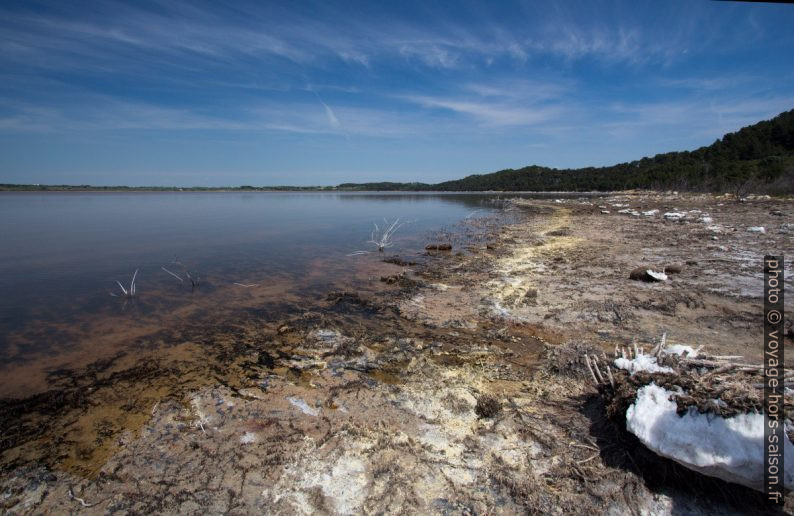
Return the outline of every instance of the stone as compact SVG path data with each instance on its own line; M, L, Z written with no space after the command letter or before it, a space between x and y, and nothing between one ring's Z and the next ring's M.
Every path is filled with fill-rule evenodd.
M485 394L479 397L475 407L475 412L479 418L491 418L498 414L501 410L501 403L493 396Z
M649 282L665 281L667 278L665 274L652 271L652 270L647 267L638 267L630 272L629 277L631 280Z

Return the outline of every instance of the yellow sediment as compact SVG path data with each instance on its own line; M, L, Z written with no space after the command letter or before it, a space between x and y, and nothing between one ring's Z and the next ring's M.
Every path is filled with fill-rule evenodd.
M535 287L534 277L542 273L544 269L539 258L555 254L560 254L579 245L582 239L577 237L569 236L555 236L547 237L538 245L527 243L515 247L514 251L510 255L498 259L494 267L500 274L500 279L489 281L487 285L492 295L503 305L514 306L524 298L529 290ZM570 209L560 206L550 206L555 211L551 215L542 217L540 224L530 224L530 228L534 230L536 234L543 235L570 227L572 217ZM532 235L519 235L513 234L507 236L526 237Z

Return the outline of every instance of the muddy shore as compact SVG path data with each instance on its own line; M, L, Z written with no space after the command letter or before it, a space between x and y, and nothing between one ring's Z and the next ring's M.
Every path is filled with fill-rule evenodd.
M761 494L701 476L648 452L615 421L609 419L580 359L584 351L607 350L636 341L652 346L666 332L668 342L707 347L709 351L761 360L762 254L790 254L794 229L794 200L754 197L740 203L731 198L702 195L627 193L596 198L527 200L509 203L506 214L491 220L472 220L474 239L442 234L434 244L452 242L452 250L379 260L369 288L321 293L314 303L294 303L289 318L269 318L267 310L198 327L173 328L139 339L135 351L104 359L82 370L56 372L51 390L26 399L3 400L0 406L0 508L7 514L78 511L93 513L463 513L751 513L762 511ZM630 280L632 270L667 271L667 281L649 282ZM788 364L792 359L790 336L785 342ZM786 286L791 288L792 268L789 259ZM794 511L794 498L787 498L787 511Z

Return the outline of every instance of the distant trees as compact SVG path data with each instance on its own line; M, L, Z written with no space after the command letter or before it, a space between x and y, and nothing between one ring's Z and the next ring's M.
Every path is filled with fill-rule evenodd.
M766 190L775 193L791 193L794 174L794 109L780 114L771 120L761 122L726 135L709 146L692 151L671 152L640 160L606 167L574 169L555 169L530 165L519 170L509 169L483 175L474 175L458 180L440 183L432 186L434 190L463 191L467 190L536 191L568 190L573 191L599 190L604 191L642 188L730 192L739 187Z

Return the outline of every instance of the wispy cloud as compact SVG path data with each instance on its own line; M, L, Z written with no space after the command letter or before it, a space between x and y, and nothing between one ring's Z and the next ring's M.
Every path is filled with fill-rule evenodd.
M426 121L414 115L383 109L344 107L336 110L319 98L319 104L305 101L285 103L281 102L263 102L247 106L245 112L209 113L194 109L169 108L149 103L121 101L103 96L87 96L78 105L43 108L35 105L15 103L0 98L0 133L51 133L70 134L90 132L129 131L244 133L277 132L300 134L355 136L371 138L399 138L419 134L428 128ZM435 131L453 130L455 126L442 124L435 125ZM344 127L339 119L345 120Z
M339 128L340 124L332 109L328 105L323 102L323 106L325 110L330 125L334 128Z
M574 91L575 87L574 81L569 79L545 80L521 79L511 79L507 80L494 80L487 82L472 82L462 85L463 90L485 98L496 98L511 99L523 102L535 102L547 100L561 100L565 95Z
M86 142L109 135L134 146L150 137L183 142L211 138L216 142L291 142L279 148L292 159L304 159L302 144L330 141L325 161L351 159L337 152L340 137L370 156L381 156L384 148L406 149L394 162L417 168L419 147L432 162L453 168L449 155L469 157L458 162L469 168L471 159L517 165L537 160L558 165L615 161L664 148L686 148L794 106L792 12L788 7L732 5L721 2L632 3L626 2L499 2L449 5L425 2L383 3L289 3L241 1L226 5L217 2L88 0L78 9L63 3L0 3L0 154L4 161L36 162L39 152L24 152L16 139L44 149L79 135Z
M421 96L404 96L403 99L420 105L427 108L437 108L472 117L482 124L490 126L510 126L533 125L550 119L561 112L560 108L554 107L521 108L511 104L466 100L455 100L435 97Z
M177 2L163 4L156 12L121 2L109 2L99 7L99 16L75 18L53 13L46 15L12 12L3 13L6 21L0 24L2 48L7 59L55 69L71 68L120 70L126 68L138 69L145 63L186 67L223 66L226 59L265 58L283 59L301 65L316 64L329 57L367 68L398 56L431 68L451 69L482 64L506 57L519 64L537 56L554 55L570 59L591 58L635 63L679 54L680 42L663 39L638 27L588 27L563 19L547 25L517 25L508 29L485 20L477 30L450 22L433 28L399 21L382 20L375 24L357 17L336 17L324 23L287 11L276 20L256 5L239 8L244 15L231 18L219 18L217 9L202 8Z
M698 141L705 137L710 138L720 137L727 132L734 131L744 126L775 116L781 112L794 108L794 94L786 96L778 96L754 99L724 97L710 100L699 100L688 99L673 101L645 102L630 104L621 103L611 106L606 117L612 121L598 124L608 134L617 138L633 137L637 134L651 131L658 132L667 127L678 129L678 138Z
M420 106L427 109L442 110L471 119L481 126L492 128L516 126L530 126L558 118L568 111L571 100L565 96L572 90L570 81L561 81L557 82L521 79L504 81L493 81L489 83L475 82L464 84L456 91L443 96L417 95L398 95L397 98Z

